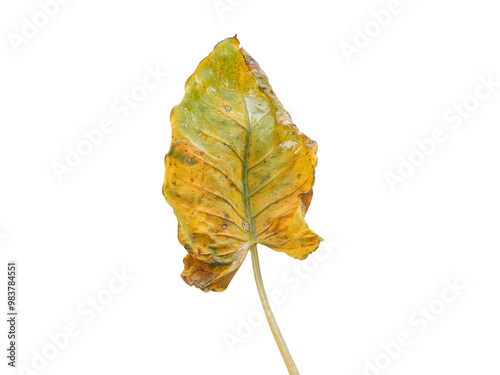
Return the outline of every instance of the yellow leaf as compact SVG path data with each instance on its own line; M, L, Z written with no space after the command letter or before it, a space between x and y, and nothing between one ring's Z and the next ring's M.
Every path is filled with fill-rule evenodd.
M163 193L168 203L173 207L179 223L178 239L188 252L184 260L185 269L181 275L185 282L206 291L224 291L243 261L249 249L255 244L262 244L298 259L304 259L319 246L321 238L308 228L304 218L312 197L317 145L298 130L274 93L265 74L253 58L239 46L239 41L234 37L220 42L200 64L186 83L184 97L181 103L173 108L171 115L172 137L170 149L165 159L166 171Z

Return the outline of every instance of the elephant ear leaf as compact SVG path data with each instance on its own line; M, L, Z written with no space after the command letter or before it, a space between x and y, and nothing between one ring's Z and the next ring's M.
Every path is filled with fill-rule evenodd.
M299 131L271 88L267 77L253 58L239 46L239 41L234 37L220 42L200 64L186 83L184 99L171 112L172 136L170 149L165 159L166 172L162 193L173 208L178 220L178 239L188 252L184 260L184 270L181 276L187 284L196 286L204 291L224 291L244 260L249 249L257 243L299 259L304 259L317 248L322 239L307 226L304 217L311 201L317 148L317 144Z

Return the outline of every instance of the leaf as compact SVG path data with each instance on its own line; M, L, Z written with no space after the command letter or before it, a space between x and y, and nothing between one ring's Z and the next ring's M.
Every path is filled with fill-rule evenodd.
M172 133L171 147L165 159L166 171L163 193L168 203L173 207L179 223L178 239L188 252L184 260L185 268L181 276L187 284L196 286L204 291L223 291L227 287L252 245L259 243L298 259L304 259L319 246L321 238L308 228L304 218L312 198L317 145L298 130L274 93L265 74L251 56L239 46L239 41L234 37L220 42L200 64L185 84L185 95L181 103L173 108L171 115Z

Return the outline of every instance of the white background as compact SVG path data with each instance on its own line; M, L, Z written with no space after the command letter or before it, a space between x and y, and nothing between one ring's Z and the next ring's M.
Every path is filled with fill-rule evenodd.
M338 246L326 260L309 264L306 272L299 261L260 246L261 265L266 288L283 291L286 300L275 307L276 316L301 374L372 375L365 363L379 360L388 375L499 373L499 249L500 200L499 157L500 86L485 100L471 99L482 78L500 82L499 4L490 0L461 1L401 0L398 13L377 30L372 11L388 10L389 1L266 1L262 0L134 1L68 1L16 51L13 34L23 37L24 18L42 17L38 1L3 1L0 7L1 42L0 47L0 177L0 249L1 285L6 285L6 262L16 259L19 270L19 320L18 365L31 367L35 352L51 351L49 334L60 332L72 321L80 330L40 371L19 373L70 374L286 374L286 370L266 322L259 325L231 350L224 338L241 330L242 321L258 321L257 296L249 257L224 293L204 293L185 284L179 276L185 251L176 239L177 219L161 194L164 170L163 158L170 144L169 110L183 98L184 82L216 43L237 33L242 46L254 57L269 76L273 88L299 128L319 145L314 198L306 219L312 229ZM447 138L392 192L383 174L397 171L401 156L407 159L416 148L415 141L429 138L436 127L444 130ZM68 147L75 148L84 139L83 130L96 129L102 119L111 118L114 129L59 182L52 162L64 163ZM124 119L110 107L122 95L136 89L147 75L147 67L171 73ZM134 277L89 323L80 312L90 296L109 297L108 283L123 270ZM465 100L478 107L454 130L442 115ZM381 344L394 341L405 330L413 342L387 364ZM422 332L409 319L431 303L440 311ZM348 59L340 46L355 45L354 38L370 26L371 40ZM468 287L451 303L438 302L447 281ZM1 325L1 352L5 354L7 325ZM11 373L2 354L1 374Z

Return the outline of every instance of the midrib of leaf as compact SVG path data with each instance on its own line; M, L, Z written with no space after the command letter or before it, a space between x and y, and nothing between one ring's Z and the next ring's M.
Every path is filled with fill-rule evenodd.
M246 219L250 227L250 241L254 242L255 238L255 229L254 222L252 218L250 201L249 186L248 182L249 174L249 163L250 149L252 128L249 113L245 96L242 94L243 101L245 105L245 111L247 128L246 136L245 153L243 161L242 175L243 185L243 199L245 204L245 208L247 219Z

